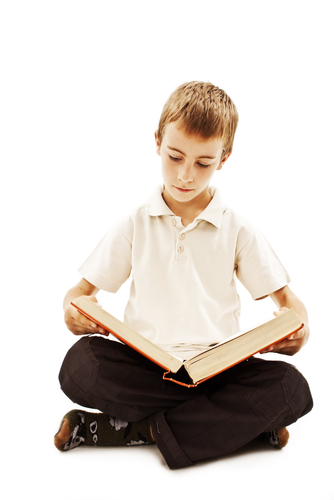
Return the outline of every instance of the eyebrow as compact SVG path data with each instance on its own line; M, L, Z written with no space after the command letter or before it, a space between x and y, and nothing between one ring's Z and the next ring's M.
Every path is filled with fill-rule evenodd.
M179 152L180 153L185 156L187 156L182 151L178 149L167 145L167 147L173 151ZM207 155L203 155L198 157L199 158L212 159L216 159L216 157L214 156Z

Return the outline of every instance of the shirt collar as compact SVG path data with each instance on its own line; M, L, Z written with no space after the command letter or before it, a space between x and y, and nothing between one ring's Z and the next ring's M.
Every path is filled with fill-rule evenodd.
M148 214L151 216L171 215L175 215L169 208L165 202L162 196L163 188L163 186L158 186L153 193L149 199L147 203Z
M205 209L197 218L199 220L205 220L220 229L222 221L222 216L224 212L227 208L227 205L223 201L219 189L215 187L209 187L209 191L212 196L213 197L211 201Z
M227 207L223 202L218 188L210 187L209 190L213 198L205 209L195 220L204 220L219 228L221 227L222 215L227 208ZM162 196L163 186L158 186L149 199L147 203L147 208L149 216L176 215L169 209Z

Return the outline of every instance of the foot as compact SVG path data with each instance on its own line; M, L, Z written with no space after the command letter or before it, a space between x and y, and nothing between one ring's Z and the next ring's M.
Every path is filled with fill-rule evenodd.
M125 445L129 446L143 444L150 444L152 441L150 437L149 428L147 420L135 423L127 422L115 418L103 413L91 413L79 410L72 410L63 417L58 431L54 438L54 445L61 451L68 451L79 446L120 446Z
M284 448L287 444L289 439L289 433L286 427L283 427L275 431L266 432L262 434L261 433L261 437L267 441L275 448L280 449Z

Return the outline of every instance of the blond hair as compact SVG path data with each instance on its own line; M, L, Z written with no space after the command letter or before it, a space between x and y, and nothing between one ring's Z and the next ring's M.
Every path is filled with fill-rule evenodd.
M234 104L228 95L221 89L210 83L196 81L181 84L170 96L164 106L160 119L157 133L158 139L161 145L166 126L171 122L180 121L182 129L189 135L199 135L202 139L217 138L222 139L223 147L223 156L231 152L238 121L238 113Z

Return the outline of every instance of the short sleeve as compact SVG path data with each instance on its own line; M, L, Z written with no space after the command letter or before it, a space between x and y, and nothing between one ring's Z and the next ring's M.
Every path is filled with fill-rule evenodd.
M254 300L262 298L285 286L291 281L290 277L271 247L261 232L256 231L248 241L236 255L236 276L249 292Z
M118 224L112 227L107 233L91 254L78 270L81 275L88 281L100 289L110 292L115 293L128 278L131 274L132 264L131 222L130 220L126 223Z

